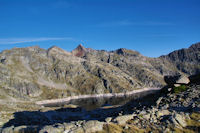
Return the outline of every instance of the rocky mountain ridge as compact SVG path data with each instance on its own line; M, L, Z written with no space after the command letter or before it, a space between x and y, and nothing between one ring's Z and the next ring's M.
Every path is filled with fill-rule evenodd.
M42 96L45 99L57 98L83 94L97 94L117 92L125 92L146 87L163 87L165 84L163 77L166 75L174 75L179 73L186 75L197 74L200 70L200 43L196 43L187 49L183 49L173 52L168 55L157 58L149 58L142 55L138 52L122 48L114 51L95 50L88 48L84 48L81 44L71 52L68 52L55 46L52 47L47 50L40 48L36 46L24 48L14 48L10 50L6 50L0 53L0 86L2 91L13 97L25 99L35 98L37 99Z
M187 48L183 49L177 50L173 52L172 52L165 56L161 56L160 58L164 58L168 60L174 64L175 64L176 68L180 71L182 71L182 72L187 74L192 75L196 74L200 72L199 66L200 58L200 43L197 43L190 46L190 47L186 49Z

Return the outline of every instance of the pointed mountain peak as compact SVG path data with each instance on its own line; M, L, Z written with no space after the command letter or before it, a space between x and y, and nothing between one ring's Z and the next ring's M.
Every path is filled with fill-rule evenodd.
M78 47L83 47L83 45L81 44L79 44Z
M86 51L87 49L81 44L79 44L75 50L82 50Z
M84 45L80 44L76 47L77 48L73 50L72 53L74 55L78 57L83 57L86 53L88 50L88 49L84 47L82 46Z

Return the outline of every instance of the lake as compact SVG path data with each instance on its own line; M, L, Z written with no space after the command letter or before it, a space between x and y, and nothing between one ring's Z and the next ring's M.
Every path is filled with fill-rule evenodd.
M119 93L116 95L111 96L108 94L110 96L104 95L106 96L99 96L91 95L80 97L82 96L76 96L73 98L62 101L50 102L54 100L47 100L45 101L49 101L44 104L42 104L43 106L48 107L62 107L66 105L75 105L79 107L83 108L87 110L93 110L99 108L110 108L123 105L129 102L137 99L141 99L146 96L149 95L153 94L159 91L158 89L156 90L149 90L136 93L124 95L118 95ZM60 100L59 98L58 100ZM144 98L143 100L145 100Z

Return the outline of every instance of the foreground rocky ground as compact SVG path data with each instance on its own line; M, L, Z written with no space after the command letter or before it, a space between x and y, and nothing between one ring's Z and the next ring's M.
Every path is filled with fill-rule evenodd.
M8 122L2 127L1 132L5 133L10 132L42 132L40 133L49 132L63 132L68 133L97 132L101 133L112 132L118 133L125 132L150 132L148 131L157 132L168 132L172 131L179 132L200 132L200 85L188 85L190 86L179 87L172 89L175 91L168 93L161 93L148 96L144 98L145 100L138 99L130 102L125 105L120 107L108 108L102 108L90 111L87 111L83 109L74 107L75 108L65 108L54 110L49 110L45 109L40 111L33 111L19 112L15 113L14 118Z

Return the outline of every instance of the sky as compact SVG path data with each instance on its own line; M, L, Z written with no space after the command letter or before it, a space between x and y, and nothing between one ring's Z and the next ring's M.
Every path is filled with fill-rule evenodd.
M145 56L156 57L170 52L177 49L186 48L195 43L200 42L200 0L0 0L0 51L13 48L14 47L26 47L36 45L46 49L54 45L55 45L65 50L70 51L77 47L77 45L81 43L85 47L100 50L115 50L119 48L125 48L138 51Z

